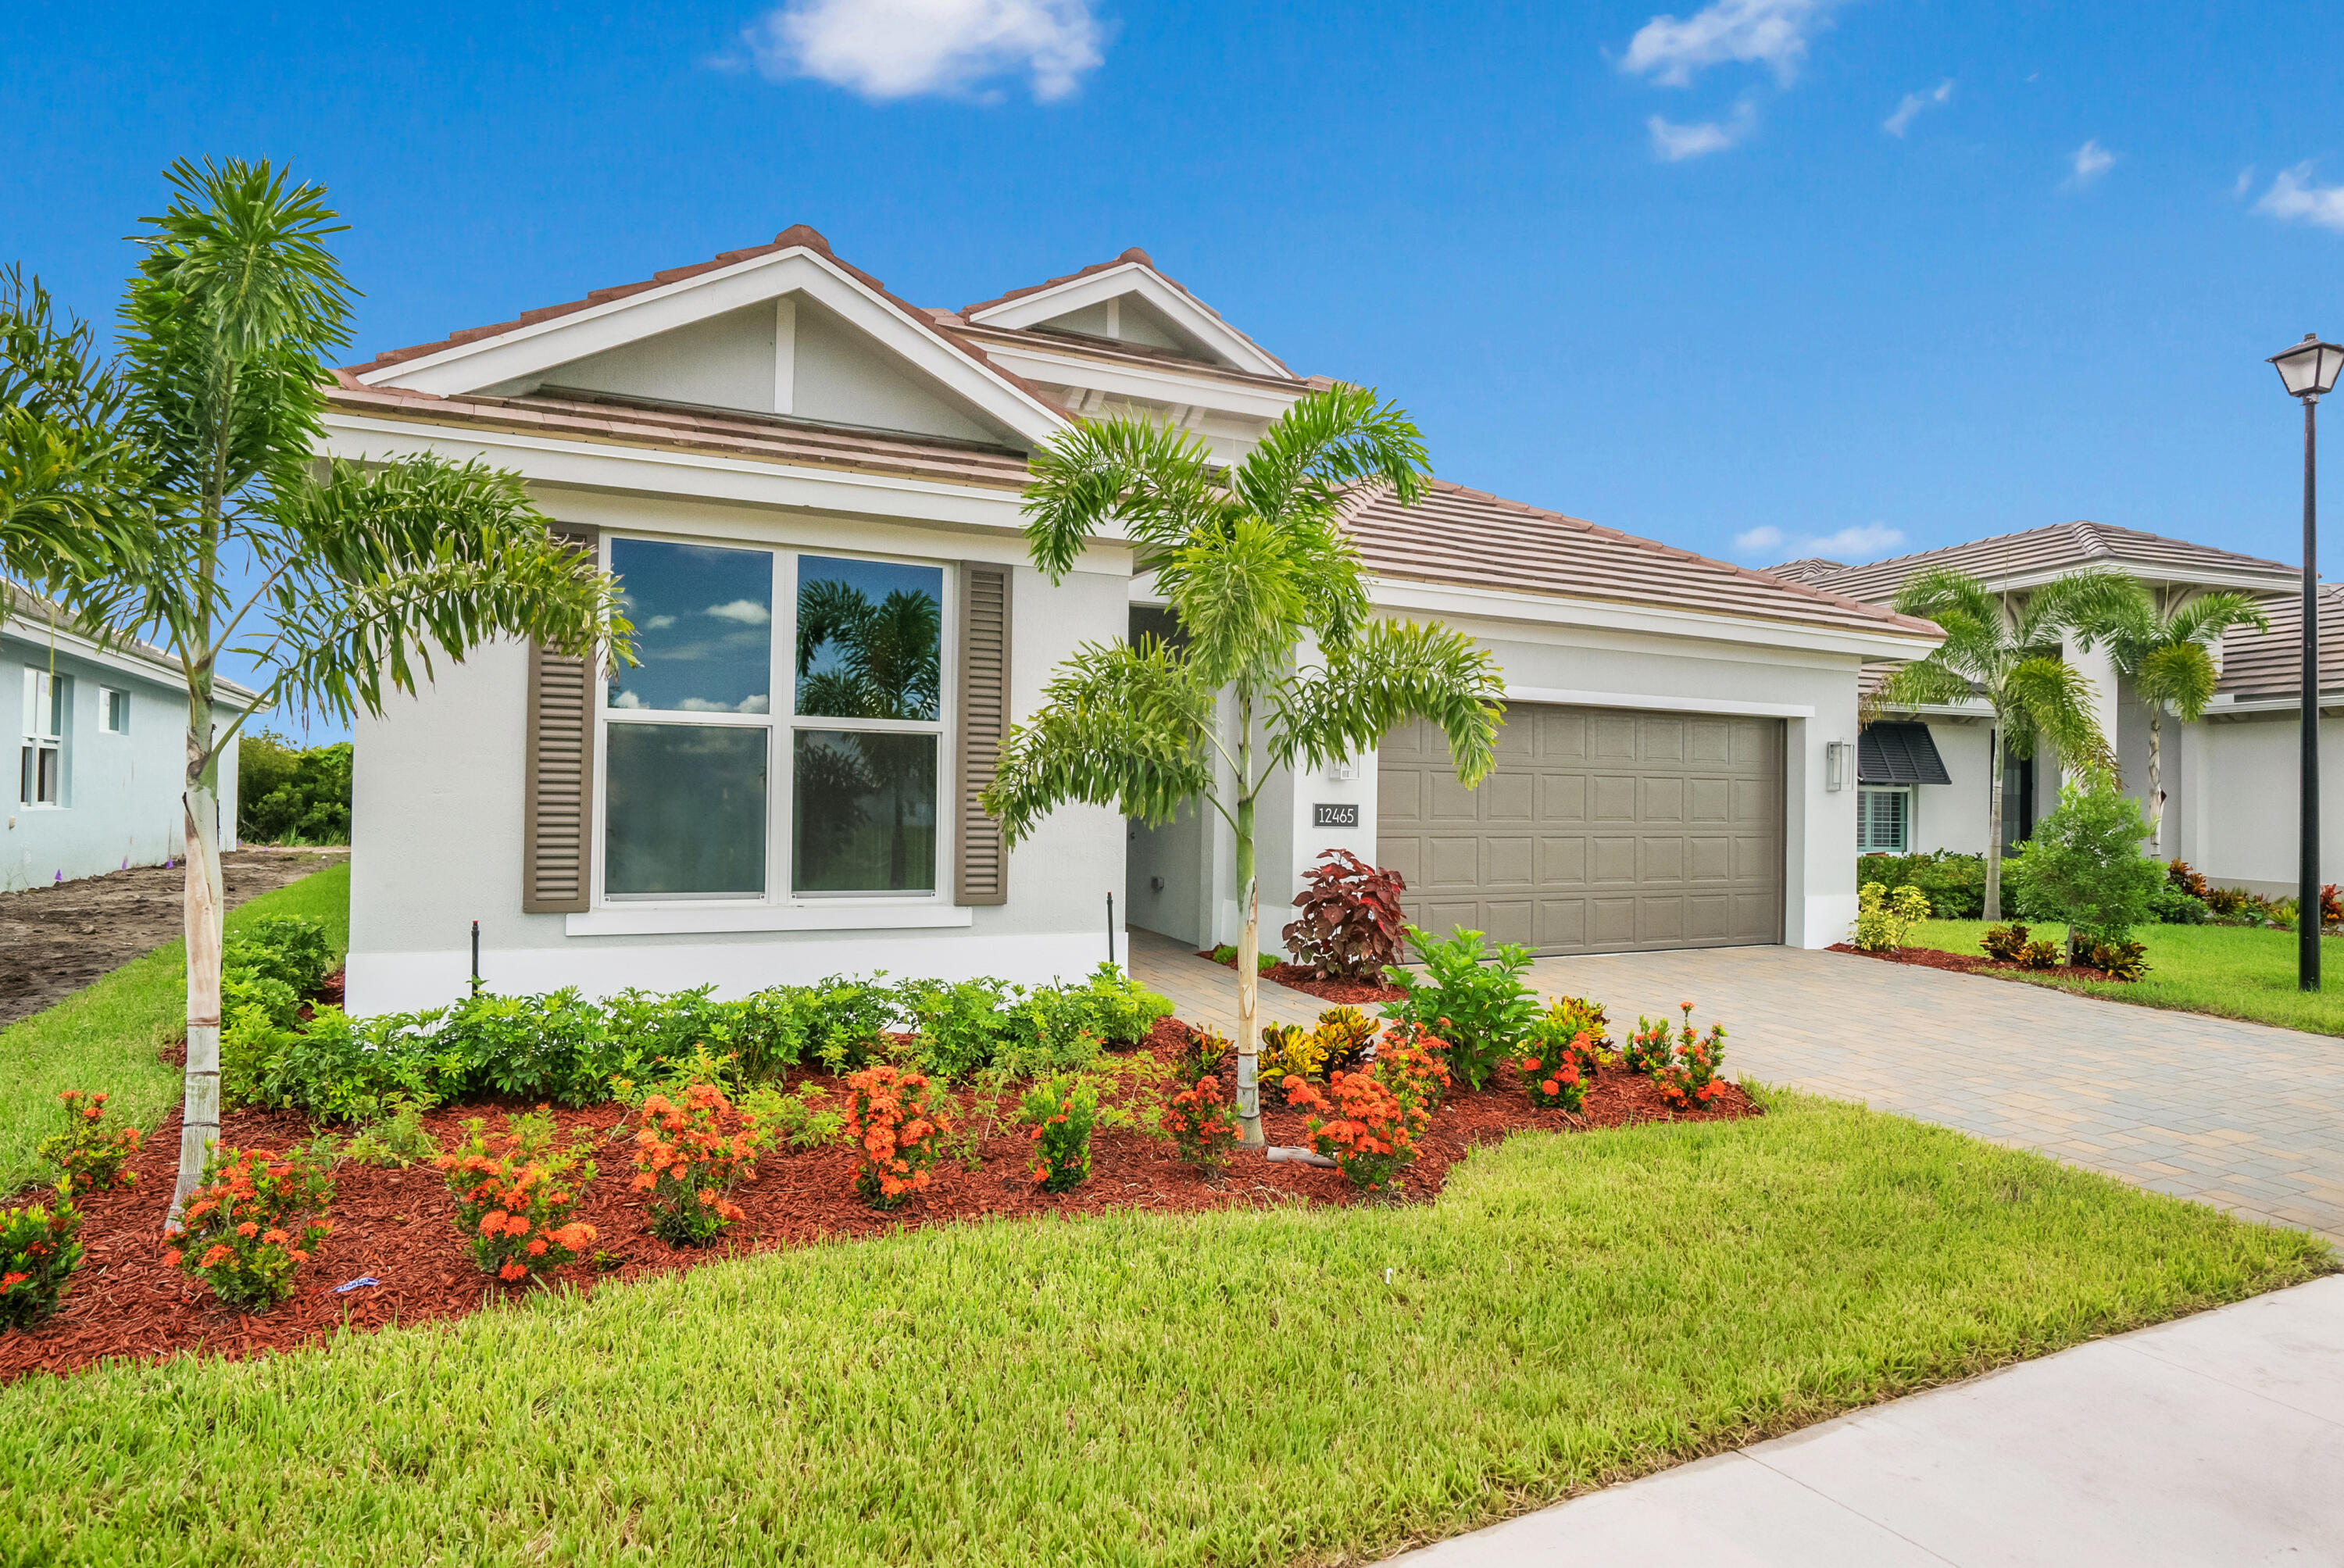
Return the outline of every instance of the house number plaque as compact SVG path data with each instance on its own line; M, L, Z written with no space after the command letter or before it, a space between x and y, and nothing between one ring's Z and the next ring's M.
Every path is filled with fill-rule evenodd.
M1357 828L1359 824L1359 806L1356 804L1316 804L1314 809L1314 826L1320 828Z

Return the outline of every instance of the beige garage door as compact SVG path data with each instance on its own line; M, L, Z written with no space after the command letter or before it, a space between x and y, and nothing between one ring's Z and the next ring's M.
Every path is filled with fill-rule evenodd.
M1783 891L1782 721L1607 709L1514 705L1500 733L1496 771L1474 791L1457 784L1441 733L1420 722L1388 738L1379 759L1378 860L1406 878L1408 917L1437 935L1462 926L1549 954L1774 943L1781 939Z

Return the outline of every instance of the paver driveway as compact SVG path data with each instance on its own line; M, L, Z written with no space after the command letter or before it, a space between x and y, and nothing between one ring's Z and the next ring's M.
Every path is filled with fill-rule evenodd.
M1590 995L1605 1004L1618 1039L1641 1014L1674 1017L1679 1000L1696 1002L1695 1026L1722 1021L1729 1031L1726 1068L1731 1075L1790 1085L1936 1122L2240 1213L2344 1237L2344 1039L2093 999L2036 986L1827 952L1755 947L1540 959L1531 977L1544 993Z
M1695 1023L1723 1022L1729 1029L1727 1072L1847 1098L1965 1130L2258 1219L2308 1228L2344 1240L2344 1039L2102 1001L2031 986L1825 952L1755 947L1540 959L1530 977L1543 993L1589 995L1604 1003L1619 1039L1641 1014L1674 1017L1680 999L1696 1002ZM1183 1018L1234 1029L1236 976L1166 938L1131 932L1134 973L1174 999ZM1308 1021L1324 1004L1282 986L1262 986L1264 1021Z

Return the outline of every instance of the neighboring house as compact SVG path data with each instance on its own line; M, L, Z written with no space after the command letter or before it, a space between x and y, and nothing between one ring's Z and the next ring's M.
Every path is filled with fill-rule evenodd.
M2166 796L2165 850L2220 881L2270 891L2292 887L2295 869L2299 568L2107 524L2076 521L1854 567L1812 558L1769 569L1772 574L1884 605L1915 572L1945 566L1970 573L2017 608L2032 590L2071 571L2120 572L2144 583L2167 611L2208 590L2232 589L2264 597L2272 630L2231 632L2217 654L2223 678L2202 722L2185 724L2168 711L2162 723L2161 782ZM1866 728L1859 751L1858 851L1949 850L1982 854L1988 837L1991 715L1982 700L1965 704L1887 713ZM2103 729L2116 746L2122 785L2147 807L2148 712L2127 679L2117 676L2102 649L2086 654L2069 646L2066 655L2093 683ZM2006 768L2005 843L2017 844L2057 801L2057 769L2029 759ZM2344 776L2322 781L2326 862L2344 872ZM2323 692L2344 687L2344 653L2324 632L2334 613L2344 634L2344 612L2323 587ZM1864 690L1874 693L1893 665L1867 670Z
M1098 808L1062 809L1011 854L975 804L1006 726L1036 709L1054 669L1080 645L1167 628L1123 540L1102 535L1055 587L1027 564L1020 501L1029 453L1080 417L1128 411L1193 431L1230 460L1314 387L1157 269L1142 251L952 312L909 306L799 226L767 244L353 367L328 395L327 450L350 459L427 450L517 470L548 514L623 578L642 663L601 677L580 662L515 645L485 649L357 732L350 999L361 1012L443 1002L464 989L471 921L480 921L482 979L500 989L748 986L847 970L1036 979L1083 973L1106 956L1106 916L1202 945L1236 930L1225 831L1209 814L1150 830ZM1921 656L1938 637L1929 623L1445 483L1414 510L1364 497L1350 518L1380 610L1466 627L1500 654L1512 700L1496 776L1465 793L1420 730L1353 763L1277 782L1260 813L1264 919L1272 944L1302 875L1323 850L1340 845L1403 871L1415 916L1560 952L1841 938L1854 913L1854 788L1825 789L1826 745L1854 741L1863 662Z
M0 842L0 891L67 881L136 865L158 865L181 854L187 703L180 668L167 653L137 642L101 648L52 615L52 606L20 593L0 602L0 702L16 727L13 781ZM222 757L219 827L223 847L234 847L237 810L235 748ZM257 694L222 681L215 713L223 723Z

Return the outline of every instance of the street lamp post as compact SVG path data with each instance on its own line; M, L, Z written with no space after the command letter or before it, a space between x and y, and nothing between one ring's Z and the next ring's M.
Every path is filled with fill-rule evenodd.
M2299 399L2304 410L2304 456L2300 739L2300 782L2299 926L2299 986L2308 993L2320 990L2321 883L2319 870L2318 610L2316 546L2316 403L2320 397L2332 389L2344 365L2344 349L2308 334L2301 342L2270 359L2288 393Z

